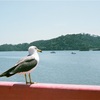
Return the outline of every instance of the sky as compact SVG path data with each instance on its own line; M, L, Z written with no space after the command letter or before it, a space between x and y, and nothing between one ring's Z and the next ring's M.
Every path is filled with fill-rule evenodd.
M96 35L100 35L100 0L96 1L97 0L30 0L12 0L14 1L8 0L0 0L0 45L5 44L13 44L24 43L28 43L39 40L45 40L58 37L59 36L63 35L70 34L87 33Z

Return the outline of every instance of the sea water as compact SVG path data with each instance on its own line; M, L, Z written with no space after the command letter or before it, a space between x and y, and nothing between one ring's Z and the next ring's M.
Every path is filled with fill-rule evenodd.
M40 60L39 64L35 70L31 73L32 81L42 83L50 83L67 84L78 84L95 85L100 85L100 51L55 51L55 53L51 53L51 51L42 51L44 52L40 53L39 52ZM7 70L15 65L18 61L19 60L23 57L24 57L29 54L28 53L27 51L14 51L10 52L0 52L0 73L1 73ZM6 81L21 82L25 82L24 75L17 74L8 78L6 77L2 77L1 76L0 81ZM75 53L72 53L73 52Z

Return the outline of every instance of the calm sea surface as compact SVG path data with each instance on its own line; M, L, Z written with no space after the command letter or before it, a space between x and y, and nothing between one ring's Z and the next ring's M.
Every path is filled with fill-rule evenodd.
M40 53L39 52L40 60L38 67L31 73L32 79L33 81L41 83L51 83L68 84L79 84L100 85L100 51L56 51L56 53L50 53L50 51L42 51L44 52ZM21 51L22 52L0 52L0 73L1 73L12 67L19 59L27 55L28 53L29 52L25 52ZM24 75L21 75L17 74L13 76L8 78L4 77L0 78L0 81L12 81L21 82L25 82L24 77ZM71 54L71 52L75 52L77 54Z

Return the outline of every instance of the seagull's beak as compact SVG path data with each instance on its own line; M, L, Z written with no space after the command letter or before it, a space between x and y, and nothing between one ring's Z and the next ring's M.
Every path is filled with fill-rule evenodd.
M38 52L42 52L42 50L38 49L37 50Z

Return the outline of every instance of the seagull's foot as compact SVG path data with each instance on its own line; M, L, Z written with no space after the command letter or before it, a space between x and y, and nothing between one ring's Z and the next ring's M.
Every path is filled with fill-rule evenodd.
M36 84L36 82L30 82L30 84Z
M26 82L26 84L29 84L31 82Z
M36 82L26 82L26 84L36 84Z

